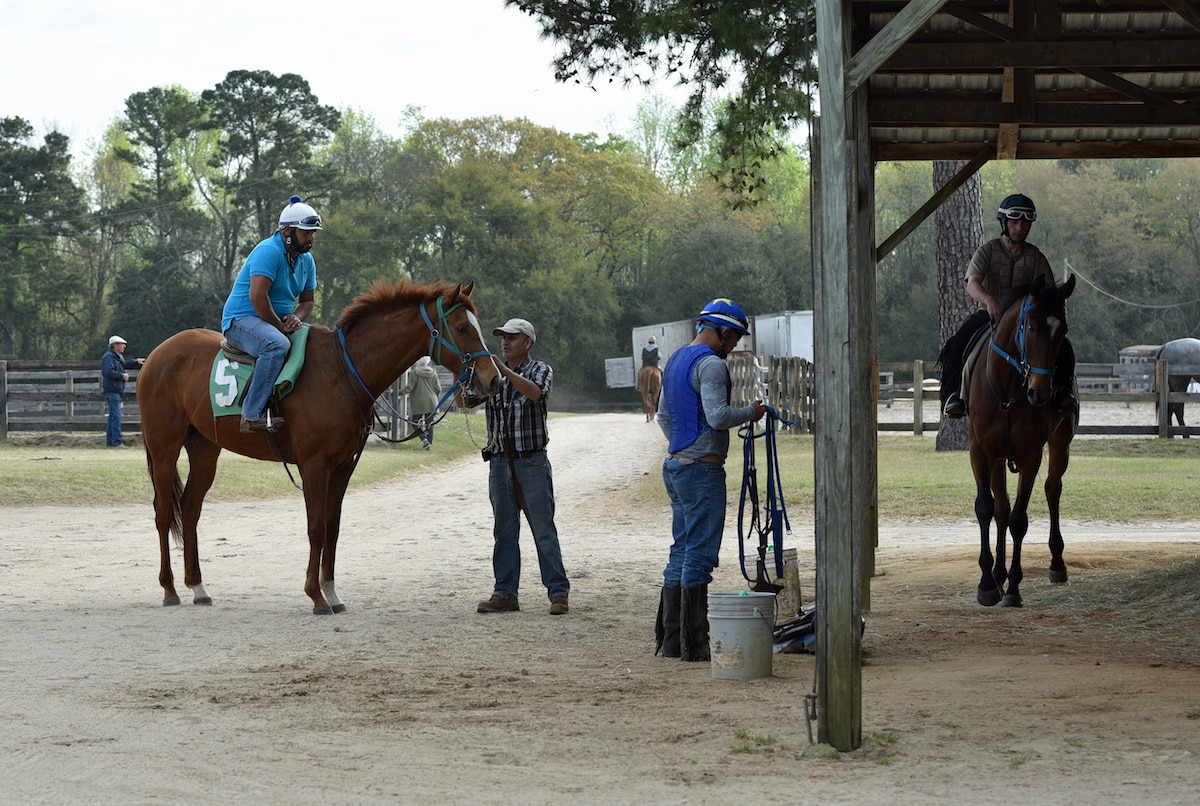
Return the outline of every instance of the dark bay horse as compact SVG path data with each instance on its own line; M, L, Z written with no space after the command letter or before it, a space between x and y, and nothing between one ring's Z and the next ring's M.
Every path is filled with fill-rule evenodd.
M334 330L315 325L309 336L304 365L291 392L278 405L286 425L274 434L275 450L264 431L241 433L239 416L214 417L210 394L210 371L221 341L220 332L193 328L170 337L151 352L139 374L137 393L144 446L154 490L154 503L161 558L159 581L164 591L164 605L179 605L169 554L168 534L183 543L185 585L193 591L194 604L212 604L202 582L197 543L197 526L205 494L213 484L222 448L256 459L294 463L302 476L310 551L304 588L316 614L330 614L347 609L334 591L334 568L343 497L371 428L374 400L422 355L430 355L482 395L492 394L499 388L499 372L483 340L469 285L445 283L431 286L378 282L343 311ZM186 449L190 468L185 487L176 468L181 449Z
M662 385L662 370L650 364L642 367L637 376L637 388L641 393L644 413L647 423L655 418Z
M975 509L981 536L979 563L982 573L976 600L983 605L1021 606L1021 547L1028 528L1028 504L1047 445L1049 461L1044 489L1050 516L1050 582L1067 582L1059 517L1062 479L1069 463L1069 450L1076 424L1073 410L1056 415L1050 405L1054 367L1067 330L1065 301L1075 289L1074 276L1058 287L1040 278L1032 285L1013 289L1002 302L1004 309L972 371L968 413L969 455L977 489ZM1006 484L1006 468L1018 474L1015 503L1010 507ZM1006 533L1012 534L1012 558L1009 570L1005 567ZM997 532L995 557L989 545L989 526L994 517Z

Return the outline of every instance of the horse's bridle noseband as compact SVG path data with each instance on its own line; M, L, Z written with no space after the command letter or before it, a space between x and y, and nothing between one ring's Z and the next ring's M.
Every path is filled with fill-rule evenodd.
M1025 298L1022 304L1014 338L1019 351L1019 359L1012 356L995 343L995 325L990 325L992 332L990 341L991 349L1002 357L1016 372L1021 386L1025 386L1028 382L1030 374L1054 375L1054 368L1034 367L1030 365L1026 351L1025 338L1025 324L1028 312L1033 307L1033 297L1030 293Z

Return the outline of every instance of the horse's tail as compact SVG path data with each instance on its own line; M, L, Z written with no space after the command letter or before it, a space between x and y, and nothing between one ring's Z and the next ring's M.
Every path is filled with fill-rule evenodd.
M169 530L177 549L182 546L182 523L181 502L183 491L183 485L177 470L174 475L171 496L171 514ZM145 452L148 470L155 498L154 503L154 508L157 513L159 505L157 487L155 483L155 478L153 460L148 447Z

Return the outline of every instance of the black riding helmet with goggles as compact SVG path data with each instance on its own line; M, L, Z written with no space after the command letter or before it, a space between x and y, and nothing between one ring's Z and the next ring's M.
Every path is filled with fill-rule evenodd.
M1024 220L1031 223L1037 220L1036 206L1030 198L1022 194L1014 194L1005 198L998 208L996 216L1002 227L1002 234L1007 235L1007 221Z

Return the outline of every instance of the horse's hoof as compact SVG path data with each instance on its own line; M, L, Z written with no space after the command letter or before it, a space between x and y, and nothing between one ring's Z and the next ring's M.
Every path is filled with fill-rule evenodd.
M318 607L314 606L313 611L313 615L333 615L334 612L332 608L327 606L325 607Z
M1001 597L999 590L995 589L986 590L982 589L977 589L977 602L984 606L990 607L995 605L1000 601Z
M1005 594L1000 607L1011 608L1019 608L1023 606L1023 600L1019 594Z
M212 605L212 598L209 596L195 597L194 600L193 605Z
M340 603L333 606L331 611L334 613L342 613L346 612L348 608L345 604Z
M171 597L165 597L163 603L163 607L172 606L177 606L181 604L181 599L177 596L173 596Z
M1062 570L1050 569L1049 574L1049 581L1053 584L1065 584L1068 580L1068 572L1064 569Z

